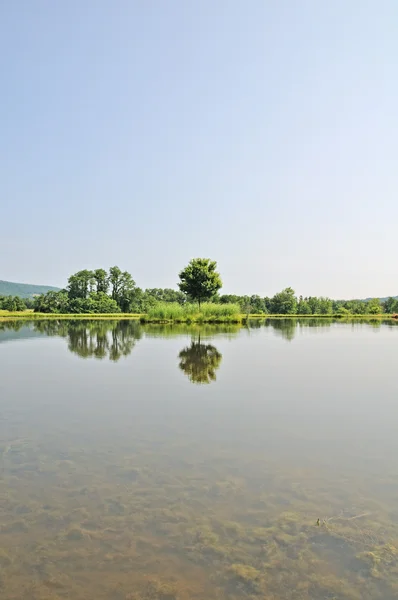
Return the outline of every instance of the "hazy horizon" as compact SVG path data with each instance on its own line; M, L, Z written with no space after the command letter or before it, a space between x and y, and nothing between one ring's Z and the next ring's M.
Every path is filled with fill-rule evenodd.
M0 74L4 97L0 107L0 189L2 225L0 239L0 280L64 287L69 275L81 269L116 266L129 271L140 288L176 287L179 272L193 256L217 259L225 293L271 295L290 285L298 294L348 299L397 295L396 223L398 219L397 127L398 81L396 74L398 6L393 0L320 3L313 0L272 2L231 0L161 3L123 0L52 3L45 0L25 0L0 6Z

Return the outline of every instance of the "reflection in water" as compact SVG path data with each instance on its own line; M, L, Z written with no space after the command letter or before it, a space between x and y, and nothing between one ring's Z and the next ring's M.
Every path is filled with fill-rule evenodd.
M122 357L128 356L132 351L135 345L136 341L142 337L142 333L139 323L127 320L123 321L71 321L40 321L34 323L34 328L39 331L51 336L57 335L68 339L68 349L82 358L90 358L103 359L108 357L110 360L116 362Z
M189 335L210 338L217 336L232 338L236 337L243 328L239 325L212 325L206 324L198 325L176 324L147 324L142 327L138 321L130 320L60 320L54 319L29 321L22 319L11 321L0 321L0 342L43 335L54 336L60 336L67 339L69 349L83 358L91 357L98 358L104 358L108 356L110 360L117 360L122 356L127 356L133 349L137 340L141 339L142 335L152 338L168 338ZM398 320L388 319L369 319L355 318L354 320L325 318L298 318L263 319L249 320L244 328L250 331L256 329L269 328L273 330L274 334L290 341L294 339L301 329L310 328L317 330L321 328L330 328L335 322L349 324L354 328L364 324L377 328L387 325L391 328L398 326ZM22 335L12 335L11 332L20 332Z
M180 363L179 364L180 369L184 372L192 383L204 384L208 384L216 380L216 371L219 367L222 359L222 354L213 345L201 343L200 335L197 341L192 340L191 345L184 348L179 354Z
M214 336L231 339L236 337L241 329L241 326L237 324L202 324L198 325L192 324L145 324L144 328L145 336L153 338L168 338L179 337L185 335L200 336L201 339L208 338L214 338Z
M264 324L267 326L271 325L277 335L281 335L285 339L289 341L293 340L296 334L297 324L297 319L281 319L270 322L268 321Z

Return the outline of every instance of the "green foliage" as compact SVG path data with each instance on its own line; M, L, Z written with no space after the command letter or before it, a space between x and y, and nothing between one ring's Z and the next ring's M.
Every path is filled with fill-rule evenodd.
M107 273L104 269L100 268L102 269L96 269L93 274L94 279L96 284L96 289L97 293L98 293L102 292L106 294L108 293L109 285L109 277Z
M70 276L66 290L53 289L33 299L27 299L23 306L16 296L0 299L0 309L15 312L33 308L36 313L51 314L89 314L132 313L147 314L150 319L179 320L214 320L218 318L234 318L238 315L299 315L350 316L386 314L398 313L398 298L393 298L344 301L312 296L297 298L293 289L289 287L275 294L272 298L255 295L241 295L230 294L218 296L218 292L222 284L220 276L216 271L217 263L209 259L197 258L190 261L187 267L180 272L179 290L154 288L144 290L137 287L130 273L123 271L117 266L110 267L109 272L101 268L93 270L84 269ZM235 307L224 312L220 309L216 309L215 305ZM211 307L202 308L206 300L210 300ZM200 311L192 306L192 302L198 302Z
M297 310L297 299L294 290L289 287L279 293L275 294L271 301L271 312L277 314L296 314Z
M131 302L134 295L135 285L136 285L130 273L126 271L123 272L116 266L109 268L109 280L111 287L111 296L120 308L122 312L130 312L131 308Z
M159 302L149 309L144 318L145 321L169 321L182 322L186 321L205 322L240 322L241 318L239 305L235 304L202 303L199 310L196 304L187 303L183 305L176 303Z
M116 266L109 269L109 276L104 269L97 269L93 271L85 269L77 272L69 277L67 289L56 292L51 291L34 299L34 312L62 314L82 314L116 314L122 312L131 312L134 304L135 282L127 271L123 272ZM107 293L111 285L111 298Z
M167 288L164 289L158 288L144 290L148 298L153 298L154 301L159 302L175 302L182 305L186 302L186 296L183 292Z
M89 292L93 290L94 283L95 281L93 272L86 269L87 270L82 270L69 277L67 289L69 300L79 299L87 299Z
M24 298L23 301L26 307L26 309L30 309L30 310L34 309L34 306L35 302L34 298Z
M12 312L19 312L27 310L26 302L18 296L0 296L0 310L4 310Z
M370 300L367 303L367 313L370 314L379 314L383 312L383 308L382 307L379 299L375 298Z
M42 313L56 313L60 314L70 312L69 307L69 300L68 293L63 290L57 292L51 291L47 292L47 293L36 298L34 302L34 311Z
M239 304L241 312L247 314L267 314L269 311L269 298L262 298L258 295L254 295L248 296L249 295L240 296L232 294L223 295L216 299L223 304L230 303Z
M310 304L307 299L304 299L301 295L297 304L297 314L300 315L307 315L312 314L312 310Z
M113 314L121 312L119 307L116 301L108 296L103 292L91 292L87 298L76 298L70 301L68 308L69 308L68 312L73 313L78 313L91 314L96 313Z
M383 302L383 308L385 313L390 314L398 313L398 298L389 297L388 299Z
M206 258L197 258L191 260L187 267L180 272L179 277L180 278L179 289L190 299L199 303L199 308L202 301L210 300L219 290L222 286L222 282L219 273L216 272L217 262Z

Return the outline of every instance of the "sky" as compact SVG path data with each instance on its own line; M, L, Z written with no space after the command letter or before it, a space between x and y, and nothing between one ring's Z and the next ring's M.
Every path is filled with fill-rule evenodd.
M216 259L226 293L271 295L290 285L298 294L350 298L398 295L398 2L392 0L138 0L2 0L0 8L0 279L65 287L68 275L81 269L114 266L130 271L139 287L176 287L179 272L194 256Z

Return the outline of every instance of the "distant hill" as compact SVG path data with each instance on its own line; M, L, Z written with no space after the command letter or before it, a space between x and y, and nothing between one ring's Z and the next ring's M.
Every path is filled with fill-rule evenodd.
M397 299L398 299L398 296L389 296L387 297L382 297L378 299L382 302L383 302L387 300L387 299L391 297ZM373 300L372 299L372 298L366 298L365 301Z
M0 280L0 296L18 296L22 298L32 298L38 295L43 294L49 291L59 291L60 288L49 286L29 284L17 283Z

